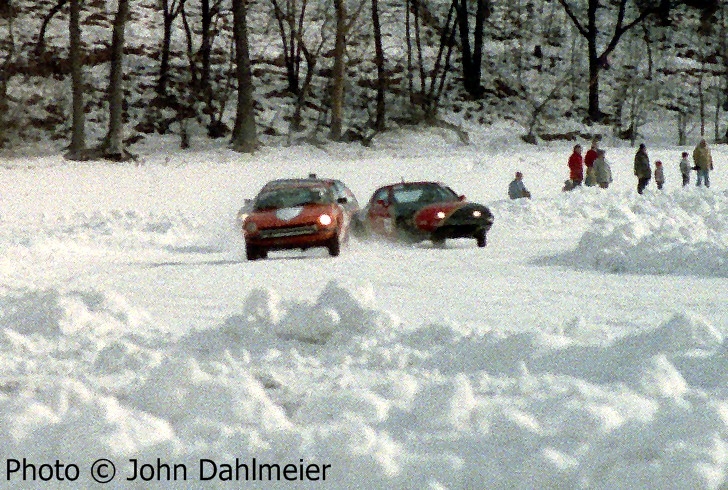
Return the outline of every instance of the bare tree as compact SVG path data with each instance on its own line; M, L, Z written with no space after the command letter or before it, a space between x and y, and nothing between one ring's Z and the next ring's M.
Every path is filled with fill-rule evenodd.
M465 89L472 98L481 98L485 92L481 84L482 64L484 37L484 29L485 21L490 14L490 0L476 0L475 23L473 30L473 38L472 49L470 41L468 4L467 0L454 0L457 13L457 19L460 36L460 45L462 53L463 82Z
M331 118L329 138L335 141L340 140L342 135L343 105L345 74L345 65L347 22L346 6L344 0L334 0L336 20L336 35L334 53L334 60L331 93Z
M186 0L161 0L163 20L163 35L159 75L156 89L158 94L162 96L166 95L167 84L169 76L169 63L172 27L175 20L183 10Z
M589 76L588 116L590 120L595 122L603 120L604 115L600 109L599 96L599 78L601 70L609 67L608 57L614 50L625 33L642 22L650 15L658 12L659 5L646 6L642 11L638 9L632 20L626 21L628 0L618 0L612 25L605 28L597 24L597 12L599 8L610 8L610 4L604 4L597 0L588 0L586 13L587 23L585 24L580 20L581 14L566 0L558 0L580 34L587 40L588 50ZM600 33L609 30L610 32L605 40L601 39ZM605 42L600 52L600 41Z
M73 160L81 160L86 158L85 127L83 72L80 19L81 0L70 0L69 33L69 53L72 83L72 134L70 146L65 158Z
M118 7L113 26L110 67L110 79L108 91L109 105L109 129L103 147L104 157L113 160L126 160L131 156L124 150L123 130L123 55L125 40L125 28L129 13L129 0L119 0Z
M236 117L231 143L233 150L252 153L258 145L256 129L253 95L253 89L247 29L247 0L232 0L234 39L235 43L236 71L238 86L238 100Z
M379 11L378 0L371 0L371 9L373 34L375 50L375 63L377 71L377 80L376 113L374 126L377 131L381 131L385 129L386 123L386 111L385 100L386 82L384 66L384 55L382 43L381 27L379 17Z
M63 8L68 2L68 0L58 0L56 4L51 9L44 17L41 26L35 48L35 55L40 56L45 52L45 34L50 22Z
M6 137L4 134L7 127L8 100L7 93L7 85L10 75L9 68L14 58L15 52L14 21L14 13L12 7L9 2L0 5L0 19L4 18L7 19L8 31L7 41L5 42L6 50L5 56L0 63L0 148L4 146L6 142Z
M288 90L293 94L298 95L300 88L300 69L302 58L301 56L303 47L301 33L303 30L307 7L307 0L302 0L300 5L294 0L287 1L282 8L278 0L271 0L274 16L277 22L282 43L285 67L287 76Z

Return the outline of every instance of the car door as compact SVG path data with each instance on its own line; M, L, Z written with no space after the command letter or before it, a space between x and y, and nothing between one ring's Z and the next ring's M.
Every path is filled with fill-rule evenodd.
M368 206L367 215L367 219L371 232L386 236L392 236L394 233L394 225L391 214L391 190L388 186L376 191L372 197Z

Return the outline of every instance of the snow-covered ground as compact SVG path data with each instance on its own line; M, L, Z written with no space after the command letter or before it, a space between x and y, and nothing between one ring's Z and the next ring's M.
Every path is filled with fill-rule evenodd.
M229 477L245 487L271 488L268 473L280 465L280 486L320 488L721 488L728 481L728 147L715 145L712 189L679 188L679 147L649 147L651 159L664 161L668 182L662 192L652 185L639 197L632 171L633 148L605 146L615 177L614 187L561 193L571 143L535 147L516 144L518 130L497 129L471 135L471 146L461 146L453 135L434 130L386 134L369 150L354 144L264 149L249 157L216 146L181 153L173 140L145 144L136 163L70 163L55 155L0 160L0 399L1 481L24 489L35 465L37 488L96 488L90 469L102 457L96 478L116 472L111 488L162 488L174 477L178 488L232 488ZM489 205L497 218L484 250L472 240L449 240L445 249L352 240L335 259L322 250L271 253L268 260L247 263L234 219L238 207L272 177L304 176L311 172L343 179L364 203L376 186L405 178L441 180L472 200ZM535 198L529 201L506 201L506 186L518 169ZM52 474L74 482L40 482Z

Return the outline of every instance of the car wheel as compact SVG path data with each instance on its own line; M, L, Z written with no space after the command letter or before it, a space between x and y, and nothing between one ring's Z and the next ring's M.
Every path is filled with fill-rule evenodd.
M446 239L443 237L432 236L432 242L435 247L440 248L445 248L445 245Z
M476 232L475 236L478 248L479 247L485 247L487 242L486 238L486 234L485 230L482 230L482 229L477 232Z
M352 232L355 237L359 239L364 239L369 237L369 231L367 227L363 221L357 217L352 218Z
M267 256L267 252L256 247L251 245L246 245L246 256L247 260L252 261L257 260L261 258L265 258Z
M330 256L338 256L340 253L340 240L338 234L337 234L329 240L327 246L328 252Z

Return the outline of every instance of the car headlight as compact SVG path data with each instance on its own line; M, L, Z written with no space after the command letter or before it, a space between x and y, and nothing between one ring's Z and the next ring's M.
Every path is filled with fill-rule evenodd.
M330 225L333 221L331 216L327 214L323 214L319 216L318 220L321 225L326 226Z
M439 211L438 213L437 211L436 217L439 219L444 219L446 215L445 212L441 211Z
M472 216L476 218L480 218L482 215L481 211L479 210L474 210L472 214Z
M255 233L258 229L256 224L252 221L247 221L244 225L244 230L249 233Z
M238 215L238 219L240 222L244 222L247 219L248 215L247 213L239 213Z

